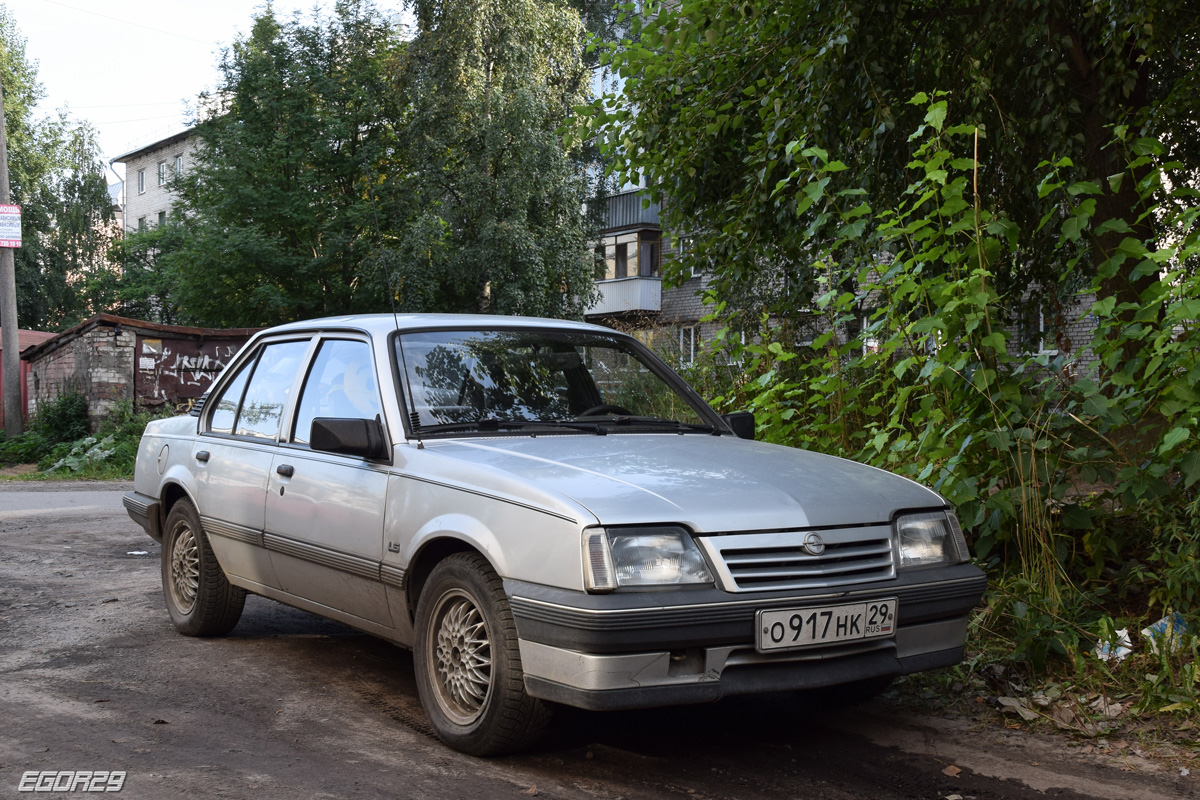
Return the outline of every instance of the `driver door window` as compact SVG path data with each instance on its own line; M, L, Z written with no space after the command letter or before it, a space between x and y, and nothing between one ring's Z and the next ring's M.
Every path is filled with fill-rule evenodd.
M371 349L365 342L348 340L327 340L322 343L305 382L298 407L292 441L303 444L309 442L312 422L317 417L333 418L374 419L383 412L373 369Z

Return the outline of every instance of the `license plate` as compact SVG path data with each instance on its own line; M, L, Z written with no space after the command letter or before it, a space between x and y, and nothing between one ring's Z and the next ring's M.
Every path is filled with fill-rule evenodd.
M796 648L848 641L890 637L894 635L897 599L891 598L852 604L779 610L761 610L756 613L757 625L756 649L761 652Z

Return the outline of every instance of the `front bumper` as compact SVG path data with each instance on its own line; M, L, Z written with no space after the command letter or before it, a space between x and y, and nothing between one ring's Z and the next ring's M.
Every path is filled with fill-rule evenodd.
M875 677L906 674L958 663L963 657L968 612L980 602L987 577L971 564L905 574L881 584L866 584L847 589L781 593L731 594L716 590L589 595L506 581L518 630L526 688L535 697L589 709L618 709L707 702L738 694L827 687ZM755 611L762 609L799 607L894 596L899 600L896 637L761 654L754 647Z

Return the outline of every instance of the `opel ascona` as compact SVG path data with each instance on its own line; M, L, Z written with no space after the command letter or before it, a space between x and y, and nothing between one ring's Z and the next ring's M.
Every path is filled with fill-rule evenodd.
M713 701L736 694L822 688L848 701L877 692L897 675L958 663L963 654L968 612L981 599L986 576L970 562L956 515L941 496L904 478L834 457L755 441L749 414L718 415L663 362L634 338L603 327L554 320L454 315L364 315L287 324L260 332L245 345L192 414L151 423L144 434L126 510L162 547L162 577L167 610L180 633L193 636L224 635L236 626L248 591L333 619L412 649L421 702L442 741L467 753L490 756L530 745L544 729L555 703L591 709L622 709Z

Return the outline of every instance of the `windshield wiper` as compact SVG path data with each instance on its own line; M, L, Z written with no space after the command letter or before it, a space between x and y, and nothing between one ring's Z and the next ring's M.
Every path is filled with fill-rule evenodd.
M698 432L719 435L724 433L710 425L690 423L686 423L676 420L655 417L624 415L617 415L602 419L603 423L619 426L626 426L660 428L671 428L681 433L686 432ZM577 418L576 422L584 421Z
M505 430L517 430L529 428L564 428L602 435L606 434L607 430L590 421L526 420L503 419L492 417L488 417L473 421L454 423L443 423L418 426L421 433L443 433L465 431L476 431L485 432Z
M434 433L478 430L483 431L495 431L503 429L519 429L531 423L523 421L500 419L493 417L489 417L471 421L452 423L423 424L419 426L419 430L424 433Z

